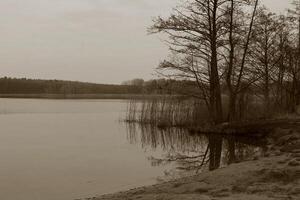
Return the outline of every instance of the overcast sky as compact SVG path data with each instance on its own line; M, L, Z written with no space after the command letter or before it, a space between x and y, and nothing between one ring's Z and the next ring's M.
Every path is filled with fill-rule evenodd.
M103 83L117 83L137 77L148 79L153 78L155 68L168 54L167 48L160 39L158 35L148 35L146 30L151 24L152 18L158 15L167 15L179 0L0 0L0 76L73 80ZM289 5L289 0L262 0L272 11L283 12Z

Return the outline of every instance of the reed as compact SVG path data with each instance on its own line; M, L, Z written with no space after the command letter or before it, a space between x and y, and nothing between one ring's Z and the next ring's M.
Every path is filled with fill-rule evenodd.
M130 100L128 104L126 117L125 121L129 123L135 123L148 124L155 125L160 128L177 127L189 127L193 126L198 125L202 122L207 121L208 117L208 112L204 104L200 100L192 98L176 97L164 96L166 97L143 99L144 100L138 99Z

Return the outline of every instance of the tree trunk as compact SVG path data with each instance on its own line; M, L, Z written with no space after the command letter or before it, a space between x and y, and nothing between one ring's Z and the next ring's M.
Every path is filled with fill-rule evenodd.
M237 97L236 96L234 93L231 93L229 97L229 101L228 116L228 122L232 122L237 120L236 102Z
M228 113L228 121L231 122L236 120L236 95L232 85L232 77L234 61L234 56L235 48L233 36L233 31L234 27L233 23L234 17L234 0L231 0L230 17L229 37L229 44L230 48L229 57L229 61L227 73L226 81L229 93Z
M219 168L220 166L221 161L222 149L223 138L221 136L211 135L209 137L209 146L210 150L209 159L209 170L214 170Z
M212 23L211 38L211 61L210 65L211 69L210 86L210 101L212 112L213 119L216 124L220 123L223 121L223 117L222 100L221 95L220 82L218 68L217 44L217 26L216 24L217 16L218 0L215 0L214 3L212 13L212 18L211 25Z
M233 137L229 137L228 142L228 147L229 155L228 164L232 164L232 163L236 162L235 147L235 138Z

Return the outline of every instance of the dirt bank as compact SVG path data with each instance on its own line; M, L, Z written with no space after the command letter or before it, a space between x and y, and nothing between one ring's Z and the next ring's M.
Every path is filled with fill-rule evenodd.
M269 143L267 152L264 157L258 158L240 163L233 164L227 167L213 171L204 173L191 177L184 178L173 181L146 187L137 188L129 191L96 197L86 199L101 200L132 200L136 199L143 200L230 200L271 200L300 199L300 132L298 127L291 128L278 128L268 136Z

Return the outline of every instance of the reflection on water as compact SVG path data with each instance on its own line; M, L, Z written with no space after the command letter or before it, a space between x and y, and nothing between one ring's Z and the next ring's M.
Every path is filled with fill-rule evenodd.
M163 165L169 163L175 163L176 165L177 172L183 171L196 172L207 170L214 170L222 166L241 161L251 159L264 153L265 141L261 138L238 137L232 136L211 135L191 134L185 129L172 128L170 129L161 129L151 126L143 126L132 123L127 125L127 131L128 129L127 137L131 144L141 144L142 148L146 149L162 149L164 153L160 158L152 157L149 158L153 166Z
M164 175L164 172L171 166L152 167L146 157L161 155L162 151L149 151L145 152L138 146L130 144L126 137L126 127L123 123L119 123L119 119L125 114L127 101L117 100L52 100L30 99L0 99L0 158L1 162L0 169L0 193L1 199L10 200L25 200L29 199L36 200L68 200L88 197L125 190L145 185L151 185L156 183L156 177Z
M151 127L141 127L118 122L126 112L127 101L111 100L49 100L27 99L0 99L0 158L1 162L0 171L0 189L1 199L10 200L38 199L49 200L56 200L75 199L115 192L145 185L151 185L157 183L157 177L170 178L213 168L229 163L238 161L260 152L261 148L255 147L258 141L252 141L247 138L231 138L228 143L226 138L207 137L203 135L191 135L182 129L161 130ZM223 147L220 154L220 143Z

